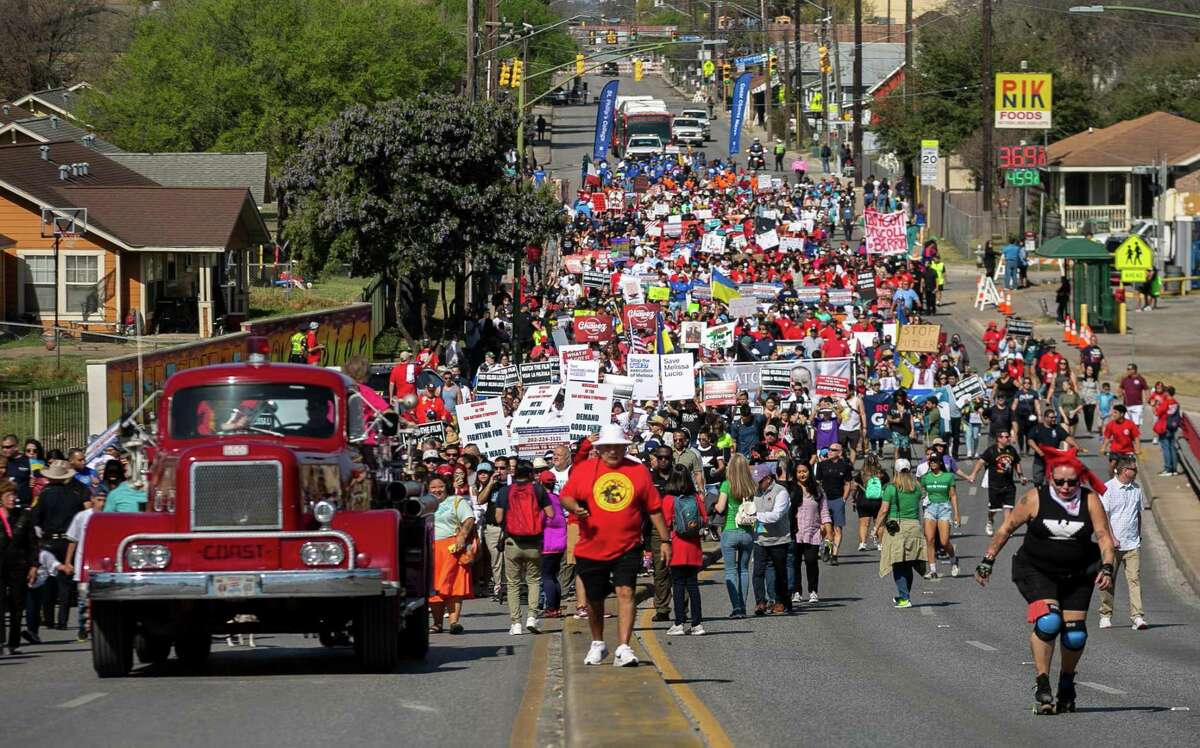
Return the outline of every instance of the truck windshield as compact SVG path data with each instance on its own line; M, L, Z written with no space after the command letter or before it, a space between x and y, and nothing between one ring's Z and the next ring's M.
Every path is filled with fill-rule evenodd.
M337 417L334 392L322 386L280 383L210 384L186 389L174 393L169 410L169 432L173 439L193 439L226 434L249 434L260 433L278 436L296 436L326 439L335 433Z
M669 141L671 136L671 120L665 116L664 117L629 118L626 132L628 136L641 135L655 135L663 142Z

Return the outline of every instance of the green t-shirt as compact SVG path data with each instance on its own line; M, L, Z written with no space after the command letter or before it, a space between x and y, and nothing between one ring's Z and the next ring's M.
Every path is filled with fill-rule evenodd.
M733 497L730 482L727 480L721 483L719 490L727 496L727 502L725 510L726 514L723 531L746 529L737 525L735 520L739 508L743 501Z
M921 500L921 489L910 491L901 491L893 484L888 484L883 489L882 500L889 503L888 519L906 519L915 520L919 519Z
M732 449L734 446L734 441L732 437L729 433L723 433L720 438L716 441L716 446L721 449Z
M950 501L949 493L955 482L955 476L946 470L936 473L931 470L920 477L920 482L931 503L946 503Z

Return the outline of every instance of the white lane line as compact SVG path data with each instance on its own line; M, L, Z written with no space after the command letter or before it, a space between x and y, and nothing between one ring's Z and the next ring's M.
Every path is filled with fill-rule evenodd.
M973 640L969 640L965 642L966 644L981 650L983 651L992 652L997 651L997 648L991 646L981 642Z
M1110 687L1106 685L1094 682L1087 682L1081 681L1077 684L1112 695L1122 695L1126 694L1126 691Z
M439 710L434 707L415 702L405 701L401 701L396 704L402 708L425 713L435 713Z
M105 692L94 692L83 695L71 700L58 705L58 708L71 709L79 707L98 699L102 698L108 694Z

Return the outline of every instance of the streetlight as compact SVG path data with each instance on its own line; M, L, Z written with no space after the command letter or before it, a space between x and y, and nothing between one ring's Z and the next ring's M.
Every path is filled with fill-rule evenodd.
M1068 13L1079 14L1099 14L1108 11L1120 11L1139 12L1200 20L1200 14L1137 6L1109 5L1082 5L1080 6L1072 6L1068 9Z

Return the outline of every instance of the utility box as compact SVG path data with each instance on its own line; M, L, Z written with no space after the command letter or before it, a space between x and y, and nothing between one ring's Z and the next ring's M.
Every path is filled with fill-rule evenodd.
M1078 321L1081 317L1081 306L1086 304L1088 309L1088 325L1095 331L1116 331L1116 306L1111 279L1113 264L1113 257L1100 243L1080 237L1070 238L1059 236L1046 241L1036 252L1039 256L1061 260L1064 264L1064 271L1070 273L1072 288L1072 317Z

